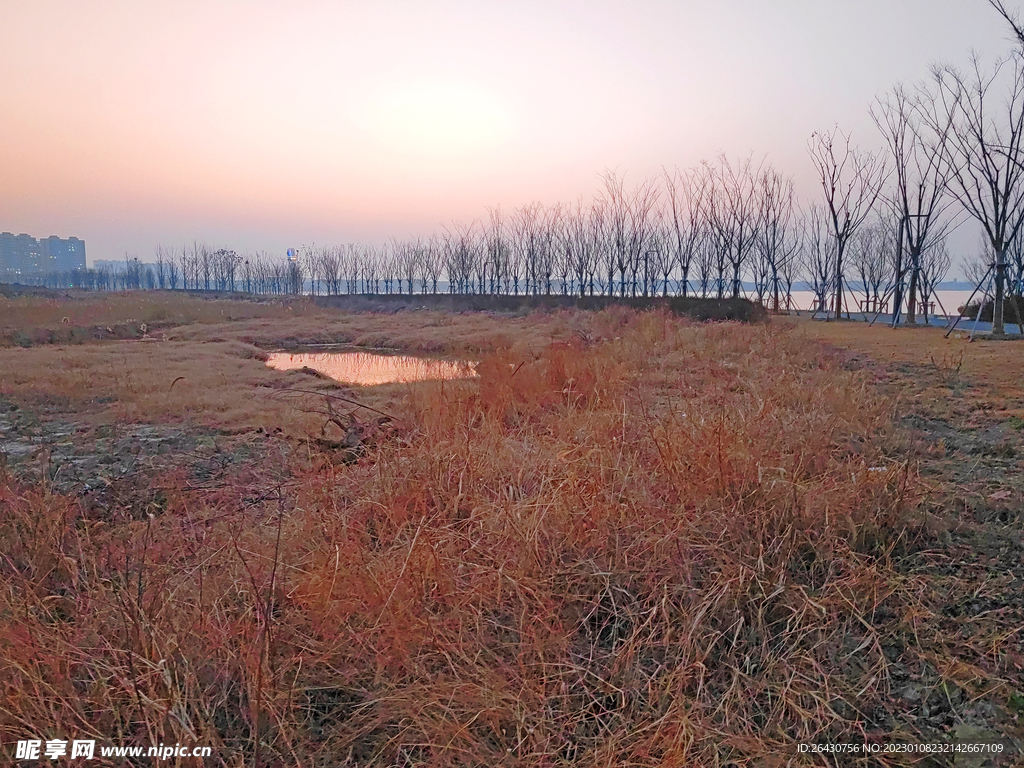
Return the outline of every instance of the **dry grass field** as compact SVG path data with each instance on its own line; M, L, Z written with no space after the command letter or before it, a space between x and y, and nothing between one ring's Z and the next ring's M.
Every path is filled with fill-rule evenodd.
M225 299L199 300L178 292L138 292L113 293L100 296L87 292L75 291L59 294L47 291L53 296L6 296L0 293L0 338L19 332L31 339L47 332L144 323L154 326L217 322L258 318L274 318L281 319L315 313L318 309L310 302L302 299L251 301Z
M1014 341L968 340L969 327L955 332L947 339L943 330L935 328L899 329L872 327L865 323L826 323L800 319L791 323L811 338L866 355L876 362L899 365L904 364L931 369L942 384L963 384L972 388L974 394L996 399L991 405L1007 412L1007 416L1024 416L1024 346ZM934 393L935 399L941 399L940 393Z
M345 315L293 302L253 304L192 299L130 295L60 300L9 299L0 333L27 335L32 345L0 348L0 440L10 456L0 474L0 736L6 748L27 732L144 744L212 744L217 766L548 766L1017 765L1024 759L1024 535L1021 516L1020 431L1019 347L939 342L927 333L794 321L697 324L657 311L542 312L523 317L429 312ZM340 343L473 358L479 378L359 389L263 365L265 350L317 343ZM146 339L42 343L74 310L84 326L147 321ZM807 743L996 745L985 755L897 751L835 755L799 751ZM88 463L101 444L105 452L135 451L131 461ZM83 480L61 483L75 461Z

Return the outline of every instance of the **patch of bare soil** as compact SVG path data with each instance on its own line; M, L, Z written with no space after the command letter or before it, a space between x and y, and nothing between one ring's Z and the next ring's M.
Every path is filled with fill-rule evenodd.
M57 406L42 406L0 397L0 469L25 483L45 486L55 493L80 499L88 515L96 519L139 518L161 506L164 489L156 478L172 478L178 489L202 492L218 488L231 476L236 483L239 473L263 477L252 481L259 487L272 487L285 457L294 449L295 442L260 430L236 435L194 425L122 423L94 423L82 419L79 413Z

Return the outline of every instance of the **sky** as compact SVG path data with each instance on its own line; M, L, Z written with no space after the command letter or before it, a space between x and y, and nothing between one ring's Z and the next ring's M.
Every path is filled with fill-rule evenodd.
M448 223L486 217L488 207L591 199L606 169L625 175L627 183L718 156L762 158L793 178L802 201L816 201L820 193L807 149L810 134L837 124L861 147L881 150L882 140L867 109L896 83L923 80L934 62L964 63L973 48L989 59L1012 49L1009 30L985 0L703 0L519 0L512 2L264 0L93 1L0 0L0 231L84 238L90 259L152 258L155 245L179 246L194 239L244 252L284 253L287 248L428 235ZM974 247L974 239L960 233L953 252Z

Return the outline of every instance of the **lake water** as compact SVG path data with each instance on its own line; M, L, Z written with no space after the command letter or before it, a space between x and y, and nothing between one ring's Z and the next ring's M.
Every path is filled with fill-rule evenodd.
M971 291L947 290L940 290L933 293L934 309L929 308L929 314L949 315L954 316L958 314L959 308L963 306L971 296ZM814 306L814 294L808 291L794 291L792 295L794 309L809 310ZM859 302L865 297L861 292L846 293L846 302L851 312L858 312L860 307ZM832 296L830 293L828 305L831 309L832 303ZM978 301L977 295L974 301Z
M325 352L297 353L278 352L270 354L267 365L278 370L295 370L309 368L340 382L353 385L370 386L392 383L405 383L428 380L469 378L476 375L474 362L454 361L366 352Z

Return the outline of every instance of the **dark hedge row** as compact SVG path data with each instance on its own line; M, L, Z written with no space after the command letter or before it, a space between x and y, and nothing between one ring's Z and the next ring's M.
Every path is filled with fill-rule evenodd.
M319 306L351 311L381 311L390 312L423 308L455 312L478 311L510 312L572 308L594 311L611 306L623 306L638 310L664 308L677 315L686 316L699 321L725 321L757 322L767 319L767 312L763 306L744 298L710 299L690 297L645 297L537 295L446 294L389 294L328 296L312 297Z

